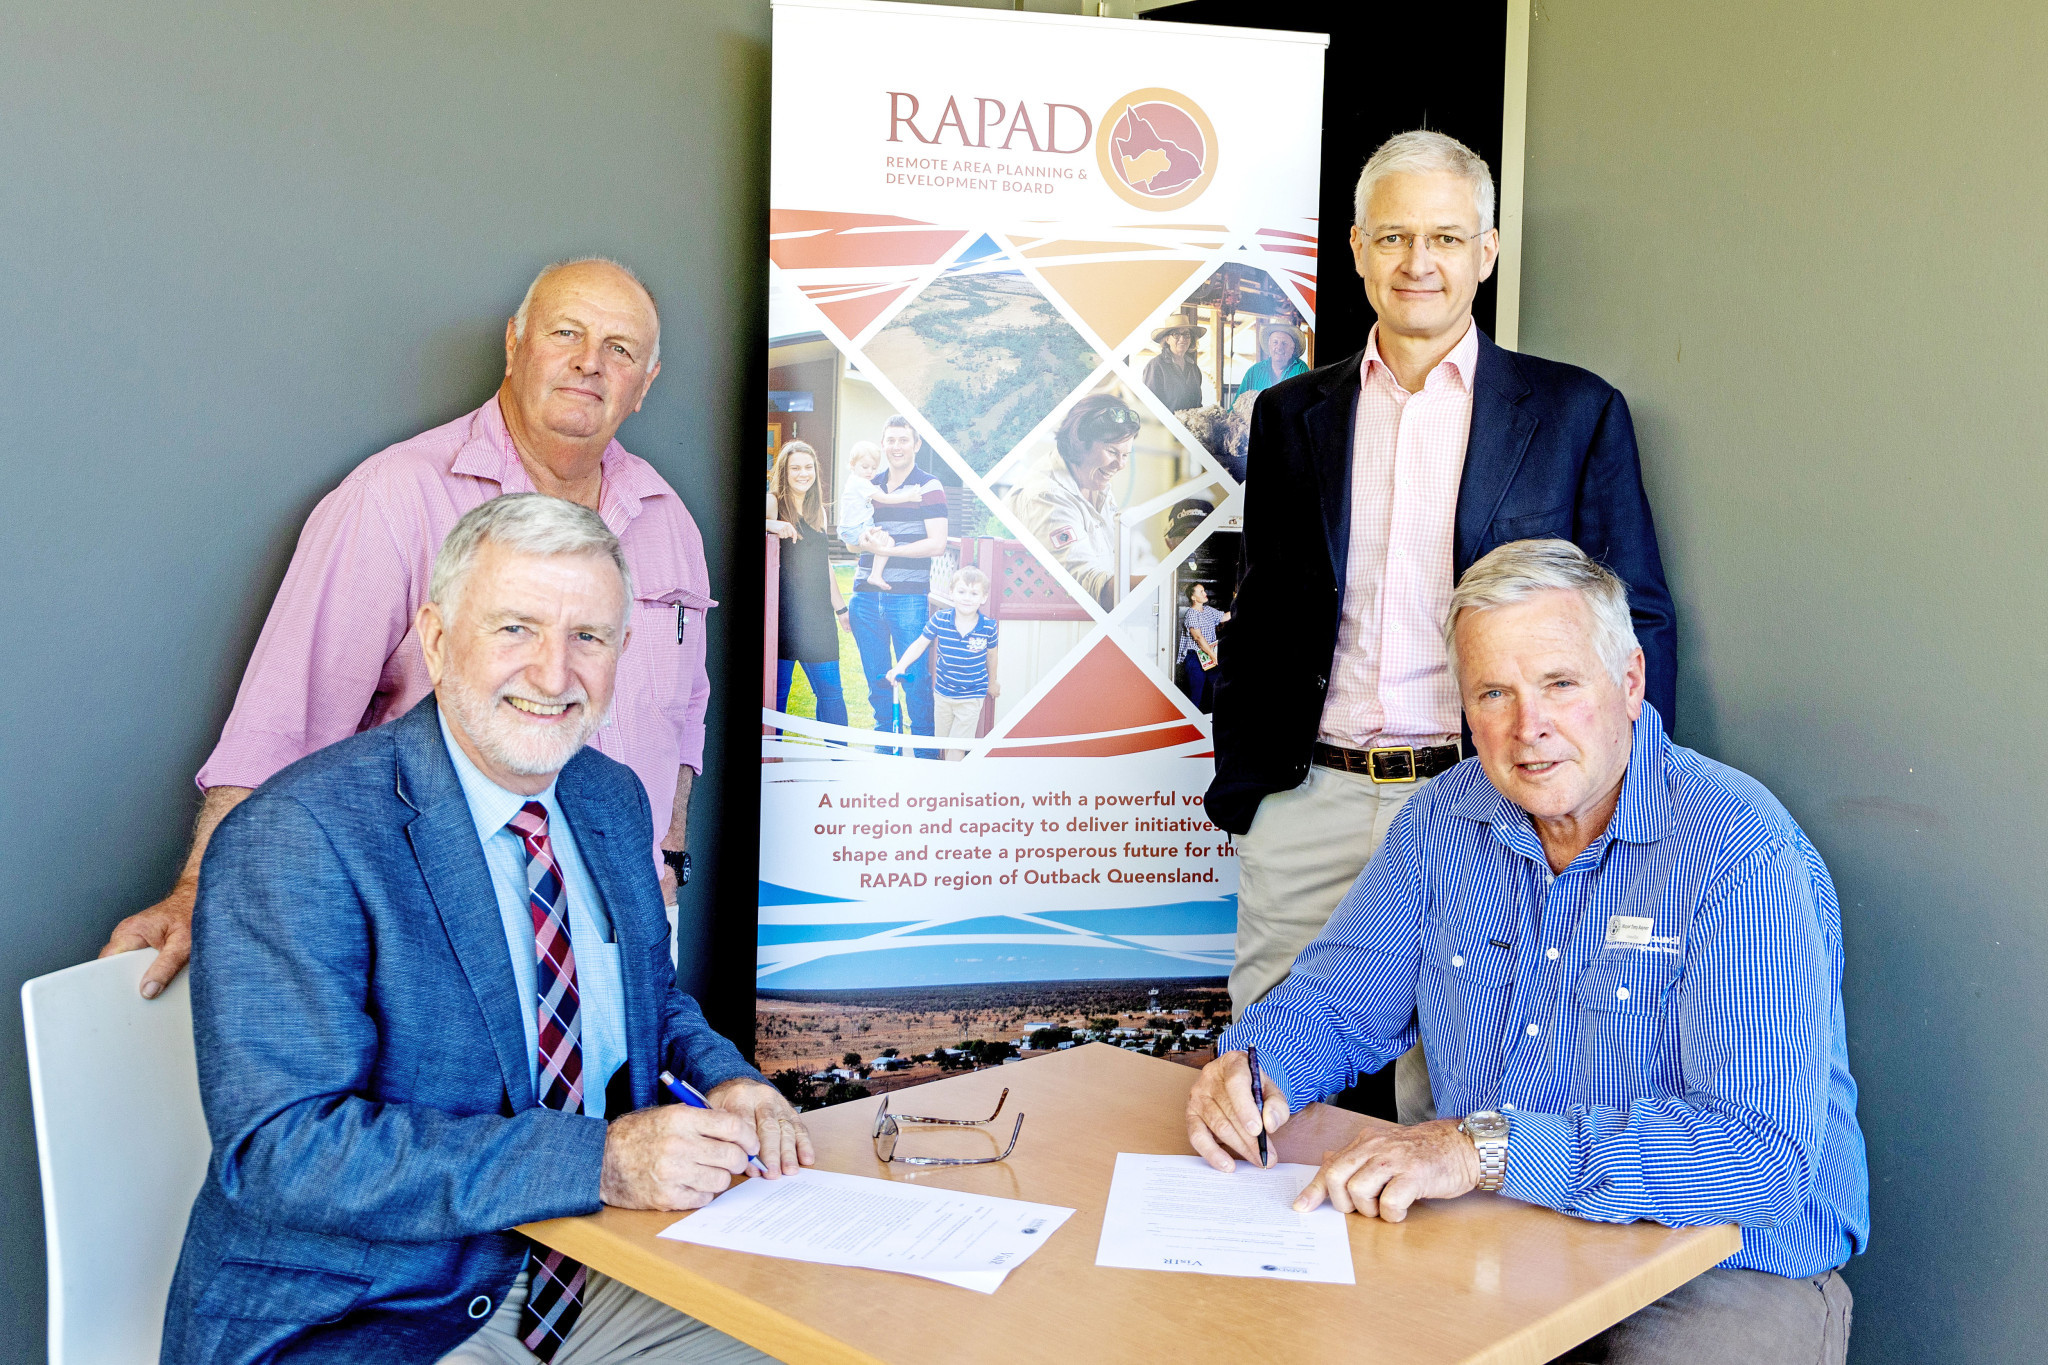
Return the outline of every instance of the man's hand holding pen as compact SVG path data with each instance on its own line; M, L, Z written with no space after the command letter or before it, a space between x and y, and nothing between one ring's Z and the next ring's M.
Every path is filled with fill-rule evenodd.
M1195 1152L1219 1172L1232 1170L1237 1157L1263 1166L1271 1163L1260 1159L1261 1136L1283 1127L1290 1115L1285 1094L1270 1073L1260 1073L1263 1107L1254 1099L1251 1067L1244 1053L1230 1052L1204 1066L1191 1092L1186 1110L1188 1139Z
M1293 1204L1297 1211L1307 1212L1327 1201L1338 1210L1399 1222L1418 1198L1454 1198L1476 1188L1481 1173L1476 1148L1454 1118L1404 1127L1369 1119L1344 1149L1324 1153L1320 1169ZM1281 1128L1290 1116L1286 1097L1269 1071L1258 1072L1263 1105L1256 1100L1252 1068L1256 1058L1232 1051L1205 1066L1191 1090L1186 1112L1188 1137L1193 1150L1217 1171L1231 1171L1237 1158L1265 1167L1273 1162L1262 1157L1263 1136Z

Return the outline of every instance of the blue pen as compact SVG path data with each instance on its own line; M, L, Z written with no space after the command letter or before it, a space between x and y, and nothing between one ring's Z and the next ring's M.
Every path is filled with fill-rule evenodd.
M1254 1101L1259 1111L1259 1129L1257 1137L1260 1167L1265 1168L1269 1163L1269 1151L1267 1134L1263 1117L1264 1101L1262 1079L1258 1064L1255 1044L1247 1046L1247 1060L1251 1073L1251 1083Z
M680 1079L664 1069L660 1074L661 1082L678 1101L695 1108L708 1109L712 1108L705 1097L687 1082ZM768 1174L766 1167L757 1156L749 1155L748 1161L764 1175Z

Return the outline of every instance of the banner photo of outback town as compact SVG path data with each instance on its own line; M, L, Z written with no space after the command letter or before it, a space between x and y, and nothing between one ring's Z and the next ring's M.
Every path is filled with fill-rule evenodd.
M1315 364L1316 230L1323 38L1293 34L845 0L785 0L774 7L766 565L756 1060L801 1105L832 1102L1097 1039L1201 1064L1227 1014L1238 883L1232 848L1199 805L1211 775L1211 681L1238 576L1249 413L1258 391Z

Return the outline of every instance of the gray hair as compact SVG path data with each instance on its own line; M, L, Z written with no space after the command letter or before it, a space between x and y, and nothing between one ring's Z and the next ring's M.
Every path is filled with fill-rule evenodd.
M1355 224L1364 231L1370 195L1381 181L1395 174L1451 173L1470 181L1482 233L1495 227L1495 184L1486 160L1457 139L1424 128L1396 134L1382 143L1365 164L1354 191Z
M625 274L646 295L656 322L656 332L647 365L650 369L660 361L660 320L659 309L651 290L631 268L612 258L600 256L587 256L557 261L545 267L534 277L512 318L515 340L524 340L531 303L539 285L551 275L561 270L584 265L601 265L611 267Z
M429 599L440 608L445 621L455 616L467 578L484 543L493 543L534 556L585 555L606 557L619 573L623 590L622 622L629 616L634 596L633 577L617 538L594 511L582 505L538 493L516 493L493 498L466 513L449 532L435 560L429 586Z
M1557 539L1515 541L1499 546L1470 566L1453 591L1444 628L1444 642L1453 683L1459 678L1455 626L1462 611L1483 611L1521 603L1545 591L1576 591L1587 604L1593 620L1593 644L1613 681L1623 681L1633 652L1639 647L1628 606L1626 586L1621 579L1569 541Z

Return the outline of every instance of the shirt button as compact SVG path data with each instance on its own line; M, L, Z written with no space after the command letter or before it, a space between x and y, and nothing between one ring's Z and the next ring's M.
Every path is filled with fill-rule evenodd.
M1502 1103L1500 1107L1502 1112L1513 1112L1517 1106L1511 1103Z
M1624 987L1619 987L1616 992L1616 998L1619 1000L1625 1000L1629 999L1630 995L1628 988Z
M1541 1031L1540 1026L1534 1023L1532 1023L1526 1026L1526 1032L1528 1036L1534 1037L1539 1035Z
M1464 964L1464 960L1461 955L1453 955L1451 961L1452 967L1462 967Z
M479 1295L470 1301L467 1310L469 1317L474 1320L483 1319L491 1310L491 1301L487 1296Z
M1557 960L1559 956L1559 950L1553 947L1546 950L1546 957L1551 960Z

